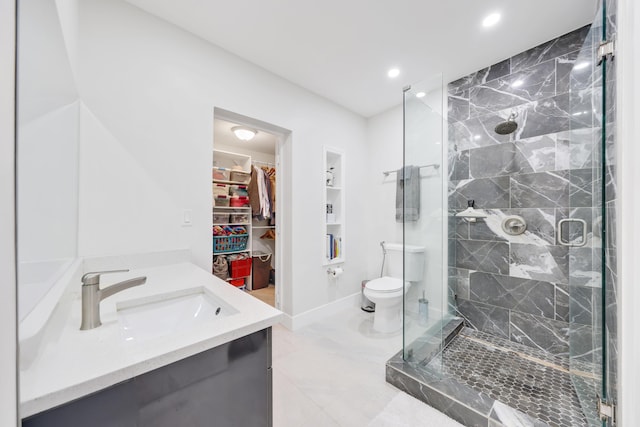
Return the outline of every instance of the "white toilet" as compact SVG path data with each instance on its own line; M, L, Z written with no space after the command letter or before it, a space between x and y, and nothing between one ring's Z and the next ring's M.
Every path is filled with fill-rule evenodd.
M373 327L376 332L387 333L395 332L402 327L402 305L403 297L410 287L412 282L417 282L423 280L424 256L424 247L405 245L406 267L404 274L406 286L403 286L403 244L385 243L384 248L387 252L386 258L387 276L369 281L365 286L364 295L375 304L374 323Z

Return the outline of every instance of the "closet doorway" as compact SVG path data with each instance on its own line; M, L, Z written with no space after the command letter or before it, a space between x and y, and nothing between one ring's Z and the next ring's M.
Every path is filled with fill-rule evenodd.
M283 281L284 273L282 242L287 214L282 210L283 182L281 150L290 139L290 132L276 126L216 108L214 112L214 131L212 161L212 228L213 234L212 273L253 296L272 306L285 311L282 296L287 292Z

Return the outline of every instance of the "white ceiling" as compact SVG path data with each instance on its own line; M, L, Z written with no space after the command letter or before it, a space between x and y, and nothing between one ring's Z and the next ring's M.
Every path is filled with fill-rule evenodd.
M451 81L591 22L595 14L596 0L281 0L126 0L133 4L321 96L325 97L365 117L369 117L399 104L402 98L402 88L441 72L446 82ZM502 13L502 20L492 29L483 28L480 21L494 10ZM394 66L400 68L402 74L393 81L386 76L387 70Z

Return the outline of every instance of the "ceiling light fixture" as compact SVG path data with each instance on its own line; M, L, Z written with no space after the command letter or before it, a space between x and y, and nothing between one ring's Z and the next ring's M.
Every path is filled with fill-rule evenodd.
M399 76L400 72L401 71L397 68L393 68L388 71L388 77L391 78L395 78Z
M491 27L498 23L501 19L501 15L498 13L493 13L487 16L486 16L482 22L483 27Z
M514 81L511 85L511 87L515 87L514 88L522 86L524 82L522 79L521 79Z
M422 98L426 96L426 93L424 92L418 92L415 96L418 98Z
M249 141L254 138L257 133L257 131L253 129L241 126L235 126L231 128L237 138L243 141Z

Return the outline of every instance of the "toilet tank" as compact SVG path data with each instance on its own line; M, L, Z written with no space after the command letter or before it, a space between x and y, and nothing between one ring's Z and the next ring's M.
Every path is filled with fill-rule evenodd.
M416 282L423 280L424 270L424 246L405 245L404 249L406 257L406 268L404 272L404 281ZM385 243L384 246L387 252L387 257L386 264L388 276L396 278L403 278L403 245L395 243Z

